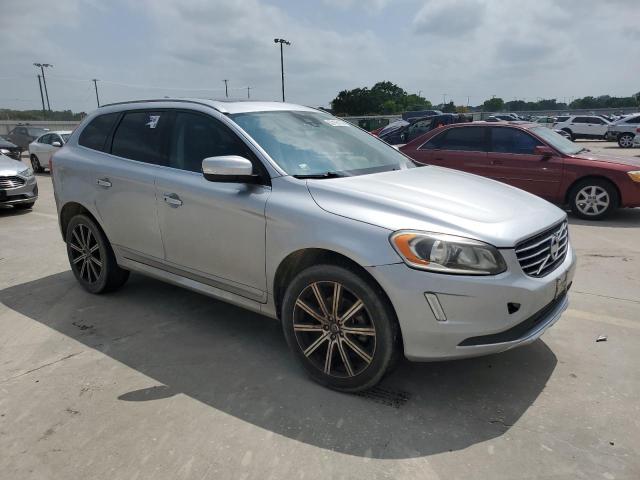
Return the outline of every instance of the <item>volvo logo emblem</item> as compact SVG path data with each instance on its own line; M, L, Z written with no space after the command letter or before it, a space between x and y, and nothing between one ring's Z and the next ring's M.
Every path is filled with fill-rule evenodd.
M559 257L560 253L560 235L556 233L551 239L550 249L550 253L551 259L555 261Z

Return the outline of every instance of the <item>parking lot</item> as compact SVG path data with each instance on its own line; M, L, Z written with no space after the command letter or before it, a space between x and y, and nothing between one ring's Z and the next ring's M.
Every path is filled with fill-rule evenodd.
M0 210L0 427L0 477L10 479L224 479L229 478L444 479L640 479L640 369L640 209L620 210L604 222L587 222L570 217L570 237L578 256L577 274L570 293L570 307L561 320L535 343L503 354L468 360L426 364L403 362L374 391L360 395L339 394L309 381L290 355L278 324L261 316L134 273L126 287L113 294L94 296L82 290L71 273L58 226L50 176L38 174L40 196L32 211ZM621 149L612 142L579 142L595 151L640 157L640 149Z

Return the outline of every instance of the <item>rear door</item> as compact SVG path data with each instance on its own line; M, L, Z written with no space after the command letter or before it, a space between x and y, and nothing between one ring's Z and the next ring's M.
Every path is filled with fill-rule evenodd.
M125 112L120 119L114 133L107 138L105 149L111 152L97 162L94 168L94 187L96 192L95 203L110 242L124 257L139 261L150 259L162 260L164 253L159 228L156 209L155 180L157 170L167 163L167 132L171 124L170 113L165 111L139 110ZM82 134L79 143L82 144Z
M607 122L603 119L595 116L590 116L592 117L587 117L587 122L588 120L587 126L588 134L597 137L603 136L607 133L608 126Z
M486 148L486 127L482 126L463 126L448 129L433 139L434 141L424 145L427 150L431 150L429 163L435 165L461 170L486 176L487 157Z
M522 189L551 201L555 201L558 195L563 169L563 162L561 157L555 156L546 158L534 153L535 147L544 145L541 141L529 133L525 131L511 127L497 127L490 127L490 139L488 157L492 178Z
M588 118L584 116L575 116L570 122L568 126L574 134L583 135L590 135L590 130L588 126Z
M202 159L224 155L239 155L253 161L255 174L261 172L262 165L240 138L219 120L207 114L195 111L176 111L169 150L169 168L163 168L158 172L156 196L159 221L166 254L165 261L169 266L178 269L175 273L260 302L266 301L265 249L265 206L271 191L271 186L208 181L202 174Z

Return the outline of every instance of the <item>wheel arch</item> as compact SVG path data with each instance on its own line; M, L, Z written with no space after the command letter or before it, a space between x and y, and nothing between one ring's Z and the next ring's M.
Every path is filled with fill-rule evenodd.
M580 183L587 180L597 180L604 181L610 184L613 188L617 196L616 200L617 202L617 207L620 203L622 198L621 192L619 188L615 182L609 178L603 175L585 175L574 180L567 190L565 194L565 204L569 204L571 195L576 186Z
M85 215L95 222L107 239L109 239L99 219L86 207L80 203L73 201L69 201L64 205L60 211L59 218L60 227L63 240L65 240L66 232L69 223L74 216L81 214Z

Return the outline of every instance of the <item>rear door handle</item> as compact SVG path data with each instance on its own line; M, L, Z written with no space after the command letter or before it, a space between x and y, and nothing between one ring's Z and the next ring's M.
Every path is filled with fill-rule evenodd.
M179 198L177 194L173 193L164 193L163 196L164 201L169 205L174 208L176 208L182 205L183 201Z
M491 163L491 165L503 165L503 161L499 160L492 160Z
M96 180L97 185L106 188L110 188L112 185L108 178L102 178Z

